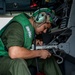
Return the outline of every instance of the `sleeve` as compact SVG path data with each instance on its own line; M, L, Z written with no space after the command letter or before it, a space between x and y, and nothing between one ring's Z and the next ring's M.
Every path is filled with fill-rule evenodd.
M6 34L4 36L5 42L6 40L5 46L6 44L6 48L8 48L12 46L23 46L24 42L24 37L23 33L24 35L23 29L21 25L19 23L15 22L16 23L11 23L6 30L4 34Z

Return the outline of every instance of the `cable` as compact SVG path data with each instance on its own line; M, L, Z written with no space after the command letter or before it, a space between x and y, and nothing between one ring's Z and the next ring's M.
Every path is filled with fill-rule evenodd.
M36 34L34 29L34 50L36 50ZM37 73L39 73L39 69L38 58L35 58L36 63ZM35 22L34 20L33 23L33 27L35 23Z

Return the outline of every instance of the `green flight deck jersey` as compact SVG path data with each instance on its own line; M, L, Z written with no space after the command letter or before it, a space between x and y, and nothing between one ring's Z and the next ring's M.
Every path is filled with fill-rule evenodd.
M8 53L4 44L2 41L1 36L8 26L12 23L16 22L20 24L22 26L24 35L23 34L24 38L24 45L23 46L28 49L30 49L30 47L31 47L34 36L34 29L27 17L26 18L25 13L22 13L14 17L12 18L14 19L10 20L10 21L7 25L0 30L0 56L7 56L8 54ZM13 35L13 37L14 37L14 36Z

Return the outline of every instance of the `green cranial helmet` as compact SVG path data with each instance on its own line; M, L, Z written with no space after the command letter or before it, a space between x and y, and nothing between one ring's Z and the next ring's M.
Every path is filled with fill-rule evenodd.
M42 23L47 21L47 17L49 14L49 20L51 24L53 22L53 18L55 15L53 11L49 8L41 8L37 10L33 13L32 17L33 16L35 22L38 23Z

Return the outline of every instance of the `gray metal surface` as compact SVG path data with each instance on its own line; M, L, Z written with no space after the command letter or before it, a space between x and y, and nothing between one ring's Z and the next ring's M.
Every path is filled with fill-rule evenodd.
M70 45L70 55L74 56L75 58L75 0L73 0L72 8L71 9L70 16L68 24L68 27L71 27L72 26L71 30L72 28L72 34L70 38L68 39L67 43L71 44Z
M68 27L71 27L72 26L71 30L72 28L72 34L70 38L68 39L66 43L70 44L68 46L70 47L66 48L66 52L67 50L71 56L72 55L74 58L75 56L75 0L73 0L73 3L71 9L70 16L68 24ZM75 75L75 64L70 63L69 61L65 61L65 75Z

